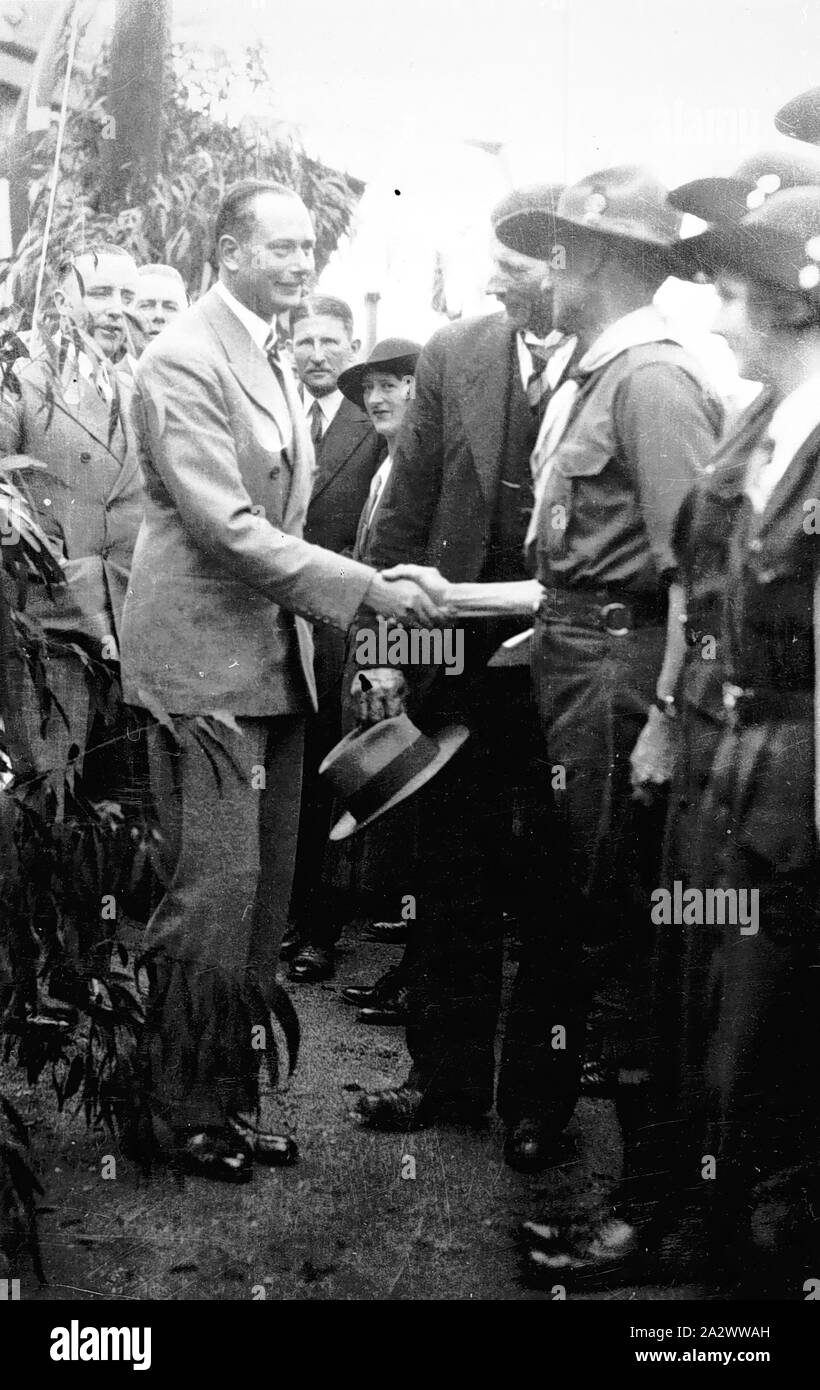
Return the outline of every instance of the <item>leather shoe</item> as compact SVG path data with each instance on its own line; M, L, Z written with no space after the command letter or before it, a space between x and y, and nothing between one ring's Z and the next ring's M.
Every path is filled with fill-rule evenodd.
M360 1008L371 1006L393 997L401 986L401 967L392 967L370 985L354 985L343 988L340 993L344 1002Z
M406 943L409 932L408 923L402 920L394 922L388 921L371 922L365 933L365 939L378 942L397 945Z
M317 982L331 978L334 973L334 956L333 951L310 945L302 946L293 959L289 973L290 980L297 982Z
M294 928L288 928L288 929L280 947L279 958L285 961L290 961L298 952L300 948L300 939L298 931Z
M526 1282L535 1286L551 1285L570 1281L582 1290L607 1289L635 1281L645 1282L650 1263L648 1253L641 1242L636 1228L617 1216L607 1216L588 1223L554 1224L523 1223L521 1234L525 1249L524 1276Z
M476 1124L483 1121L486 1109L466 1098L432 1099L416 1088L405 1084L372 1092L363 1092L350 1113L351 1117L368 1127L381 1130L405 1132L423 1128L439 1120Z
M253 1161L247 1144L230 1129L219 1131L202 1131L191 1134L180 1145L177 1154L177 1160L183 1172L189 1175L236 1184L249 1182L253 1174Z
M360 1008L357 1017L357 1022L365 1024L384 1026L406 1025L411 1019L410 997L406 989L399 987L395 993L386 997L382 996L372 1003Z
M228 1124L231 1130L248 1150L254 1163L268 1167L291 1166L299 1160L298 1146L292 1137L261 1130L245 1122L239 1117L232 1117Z
M541 1171L550 1166L555 1166L568 1157L572 1148L571 1142L564 1136L551 1133L543 1124L531 1119L523 1119L507 1131L504 1146L504 1156L506 1163L516 1171L530 1173Z

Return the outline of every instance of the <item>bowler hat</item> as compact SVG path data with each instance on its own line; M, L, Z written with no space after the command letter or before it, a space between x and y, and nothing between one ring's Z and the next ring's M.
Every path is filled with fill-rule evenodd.
M342 840L367 825L421 788L444 767L470 735L468 729L460 725L447 726L434 738L426 736L416 727L404 712L366 728L355 730L340 741L322 762L319 772L347 808L330 833L331 840Z
M722 270L809 298L820 308L820 186L804 186L774 194L737 224L720 223L681 244L682 253L688 257L690 242L711 277Z
M405 338L386 338L377 343L372 350L366 362L355 364L339 375L337 385L344 395L362 409L364 408L363 391L363 379L367 370L378 369L398 376L413 375L421 348L421 344Z
M804 92L791 99L775 114L775 127L784 134L811 144L820 143L820 86Z
M785 149L762 151L745 159L731 176L703 178L680 185L669 194L669 202L681 212L688 213L708 222L738 222L776 192L791 188L820 184L820 153L811 148L802 148L796 144Z
M554 211L536 209L515 213L503 220L496 229L499 239L513 249L536 258L550 260L555 245L571 243L581 235L590 234L624 250L640 248L657 252L662 258L679 237L681 217L668 203L668 191L650 170L640 166L630 165L610 168L592 174L561 192Z

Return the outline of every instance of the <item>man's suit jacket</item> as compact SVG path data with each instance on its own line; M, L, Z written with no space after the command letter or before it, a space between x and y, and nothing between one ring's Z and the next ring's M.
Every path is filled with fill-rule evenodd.
M391 475L379 503L368 546L368 560L380 569L403 561L434 565L452 582L473 582L479 578L487 553L505 448L512 371L518 370L515 354L515 330L505 313L453 323L436 332L423 349L417 365L415 399L411 402L394 450Z
M284 363L282 378L294 429L292 456L283 455L274 415L275 388L271 365L215 287L165 329L140 359L136 374L135 418L147 491L145 517L137 542L124 617L122 647L123 681L126 700L150 708L153 703L171 714L196 714L223 709L245 717L266 717L315 705L310 622L329 622L344 629L350 624L373 575L372 570L307 543L300 537L313 482L313 452L289 367Z
M345 397L322 440L313 488L304 529L304 539L343 554L352 554L358 524L373 475L386 453L386 444L374 430L365 412Z
M379 570L400 562L431 564L454 583L478 581L486 561L508 441L511 399L518 367L514 327L504 313L453 323L436 332L425 346L417 363L415 397L408 409L394 449L391 475L379 500L365 550L366 561ZM526 624L491 621L460 625L465 633L465 671L468 676L482 671L498 644ZM449 702L471 698L462 678L437 679L441 668L414 667L405 671L414 711L434 691ZM345 683L348 687L356 669L352 663Z
M132 393L131 383L119 376L121 415L108 445L111 406L80 373L61 387L43 360L26 361L18 371L21 393L17 398L7 389L0 400L0 455L24 455L47 466L19 472L15 480L29 498L39 524L58 544L65 559L66 586L53 588L51 598L39 584L30 587L26 612L39 620L48 634L97 647L112 637L119 641L121 620L133 550L143 513L144 494L130 414ZM53 412L46 405L48 389L55 391Z

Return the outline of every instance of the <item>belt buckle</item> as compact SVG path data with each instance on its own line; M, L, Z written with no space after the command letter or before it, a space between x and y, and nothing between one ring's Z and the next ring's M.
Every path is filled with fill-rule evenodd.
M631 629L627 626L617 628L611 627L607 616L614 610L618 609L622 610L624 614L628 613L627 605L619 602L614 602L601 606L599 612L604 625L604 629L609 635L616 636L620 636L627 635Z

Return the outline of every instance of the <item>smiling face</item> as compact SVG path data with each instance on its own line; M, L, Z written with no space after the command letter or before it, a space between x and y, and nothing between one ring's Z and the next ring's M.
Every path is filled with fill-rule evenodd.
M339 375L351 365L360 346L359 341L350 337L344 323L339 319L326 315L316 315L298 321L294 327L292 341L294 362L300 379L313 395L318 398L331 394L336 388Z
M170 319L187 307L187 296L183 282L167 274L147 272L139 275L136 309L144 321L150 338L156 337L166 325Z
M308 210L298 197L266 191L256 194L247 210L248 229L237 235L226 234L220 237L219 254L221 275L230 291L249 309L269 323L275 315L296 307L305 296L314 267L315 238Z
M376 369L367 369L362 379L362 396L365 408L375 431L390 443L397 436L414 391L414 378L410 375L399 376L393 373Z
M90 253L74 257L73 266L64 276L57 294L58 305L62 311L76 317L108 358L116 360L126 345L126 323L124 310L134 308L139 288L136 264L130 255L101 252L95 256Z

